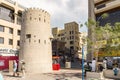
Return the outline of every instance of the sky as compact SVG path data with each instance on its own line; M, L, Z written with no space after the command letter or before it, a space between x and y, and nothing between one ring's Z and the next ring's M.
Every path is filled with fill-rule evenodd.
M88 0L14 0L12 1L16 1L20 4L28 8L32 8L30 7L34 8L33 7L42 9L47 11L51 16L51 27L58 27L63 29L64 28L64 24L66 23L75 21L76 22L79 24L83 24L87 21L88 15ZM81 28L80 27L80 32L87 32L87 28L85 26Z

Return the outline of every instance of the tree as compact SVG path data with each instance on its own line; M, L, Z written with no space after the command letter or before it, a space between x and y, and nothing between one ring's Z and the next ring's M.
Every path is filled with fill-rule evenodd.
M112 51L110 50L115 50L116 51L120 49L120 41L115 41L116 39L120 40L120 22L116 22L114 26L112 26L108 23L104 26L99 26L99 22L95 21L96 20L89 19L88 22L85 23L86 26L90 29L91 29L91 33L92 31L91 35L93 35L93 39L89 38L87 38L88 42L88 50L91 50L91 45L95 46L93 47L94 49L95 54L96 52L96 60L98 58L98 54L101 48L104 48L104 51L106 51L106 53L110 53ZM103 14L102 19L104 19L109 16L107 14ZM92 27L90 26L94 26L93 30ZM113 47L114 44L114 49Z

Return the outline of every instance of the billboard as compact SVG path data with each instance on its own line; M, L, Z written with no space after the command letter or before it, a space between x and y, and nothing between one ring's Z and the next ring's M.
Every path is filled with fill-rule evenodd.
M97 56L98 54L98 57L116 57L120 56L120 50L118 51L113 51L115 50L112 51L108 53L101 51L100 51L97 53L98 52L94 53L94 56Z

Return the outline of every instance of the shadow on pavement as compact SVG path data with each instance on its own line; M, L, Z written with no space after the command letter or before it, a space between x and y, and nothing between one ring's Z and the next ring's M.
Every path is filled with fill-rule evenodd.
M56 77L63 79L68 78L66 77L73 78L71 77L76 77L81 79L82 78L82 74L80 73L67 73L55 74L51 73L47 73L45 75L51 76L54 77L58 78Z

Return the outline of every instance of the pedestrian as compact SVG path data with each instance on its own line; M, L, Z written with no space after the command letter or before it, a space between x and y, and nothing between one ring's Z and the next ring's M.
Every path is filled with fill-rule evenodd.
M0 80L4 80L3 77L2 73L0 71Z
M119 71L118 65L114 65L113 72L114 72L114 76L117 76Z
M89 62L87 62L84 66L85 74L86 76L86 72L89 71L89 73L92 69L90 65L89 66Z
M93 58L91 66L92 66L92 71L95 72L96 70L96 62L95 58Z
M104 69L107 69L107 59L104 59L103 61L103 65Z
M25 63L26 62L22 61L21 68L22 73L22 77L26 76L25 75Z
M102 64L99 64L98 67L99 71L102 72L104 68Z
M108 69L112 69L113 68L113 64L111 60L107 61L107 67Z
M17 76L19 76L17 63L15 59L13 62L13 75L14 77L17 73Z

